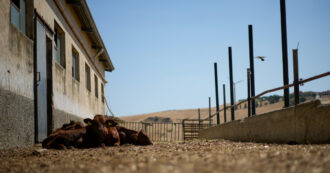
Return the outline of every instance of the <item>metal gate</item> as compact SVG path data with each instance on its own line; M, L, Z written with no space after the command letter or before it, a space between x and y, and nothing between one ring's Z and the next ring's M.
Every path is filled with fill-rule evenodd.
M134 122L120 122L119 125L130 129L138 131L142 129L145 131L152 141L157 142L168 142L181 141L183 140L182 125L181 123L154 123Z
M187 140L196 139L199 137L199 131L205 129L209 128L209 127L213 126L212 124L208 123L196 123L196 121L191 121L188 119L182 121L183 133L183 140Z

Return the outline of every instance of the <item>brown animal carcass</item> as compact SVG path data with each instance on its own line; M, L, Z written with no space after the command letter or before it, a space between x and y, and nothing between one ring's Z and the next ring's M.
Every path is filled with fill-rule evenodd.
M61 128L57 129L50 134L47 138L42 141L42 146L45 148L52 148L63 149L66 147L74 146L77 147L81 145L83 138L84 133L86 133L86 129L82 123L71 120L69 124L64 124Z
M76 148L82 147L83 142L83 138L86 133L86 127L84 127L77 129L63 130L61 129L56 131L56 133L49 136L42 142L42 145L44 148L65 149L68 147L73 147L71 146L78 147Z
M124 144L145 145L151 145L153 144L150 139L149 137L143 130L137 131L125 128L125 127L120 126L116 126L117 129L119 133L122 146Z

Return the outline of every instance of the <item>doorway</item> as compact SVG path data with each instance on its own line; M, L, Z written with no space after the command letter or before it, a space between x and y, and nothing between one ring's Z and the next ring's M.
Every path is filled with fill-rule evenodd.
M36 121L35 122L36 128L35 136L36 142L40 142L46 138L50 133L52 129L52 111L53 113L52 106L52 58L52 32L48 30L41 18L36 17L36 31L35 35L36 39L35 47L35 81L36 85L35 92L35 117Z

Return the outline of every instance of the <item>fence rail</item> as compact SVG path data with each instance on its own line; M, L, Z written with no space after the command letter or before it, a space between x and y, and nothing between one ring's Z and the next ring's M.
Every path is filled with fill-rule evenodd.
M183 135L182 124L180 123L154 123L134 122L120 122L119 125L130 129L138 131L142 129L145 131L152 141L157 142L165 142L182 141L183 139Z
M185 119L182 121L183 131L183 139L186 140L197 138L198 138L199 132L200 130L211 127L212 118L221 112L238 106L245 102L250 102L268 93L269 93L280 90L289 88L294 86L298 84L303 84L320 78L325 77L330 75L330 70L329 72L323 73L306 79L295 82L291 84L279 87L273 89L267 90L255 96L239 102L237 104L230 106L225 107L216 112L212 114L208 117L203 119ZM204 121L209 121L209 123L204 123Z
M230 106L226 106L226 108L225 109L223 108L216 112L212 114L208 117L204 119L189 119L189 121L196 121L201 122L208 121L214 117L216 114L221 112L225 110L226 109L230 109L233 107L239 106L240 105L245 102L246 102L250 101L248 99L241 101L234 105ZM274 92L280 90L289 88L294 86L295 84L296 83L291 83L291 84L275 88L267 90L259 94L254 97L251 97L250 100L251 101L256 99L268 93ZM330 75L330 71L323 73L306 79L298 81L297 83L300 85L317 79L325 77Z
M291 84L264 91L256 96L249 99L243 100L232 106L228 106L225 108L223 108L216 112L212 114L208 117L203 119L186 119L182 120L182 123L155 123L133 122L120 122L119 125L124 127L138 131L142 129L148 134L152 141L157 142L170 142L177 141L190 140L198 137L199 131L217 125L210 122L206 123L204 121L210 121L214 116L223 111L227 109L241 105L242 103L254 100L268 93L288 88L293 87L296 83ZM303 84L320 78L325 77L330 75L330 71L325 73L324 73L296 82L299 84Z

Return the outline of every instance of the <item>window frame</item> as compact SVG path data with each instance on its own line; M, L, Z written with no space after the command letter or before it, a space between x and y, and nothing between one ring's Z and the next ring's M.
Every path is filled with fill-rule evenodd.
M54 56L55 62L65 69L66 67L66 62L65 45L65 34L64 30L60 27L56 21L55 20L54 29ZM58 43L58 39L59 37L60 41ZM58 49L59 51L59 55L58 54ZM59 43L59 47L58 45ZM58 59L58 55L59 57Z
M85 86L87 90L91 92L91 81L90 78L91 80L90 68L86 62L85 65Z
M22 33L26 34L26 18L27 14L26 9L26 0L19 0L17 1L18 5L12 0L10 0L10 23L19 29ZM18 13L18 24L15 24L15 23L12 17L12 14L14 14L12 10L12 7L16 9Z
M101 81L101 99L103 103L105 102L104 89L104 85Z
M94 74L94 85L95 89L94 87L95 95L98 99L98 78L96 74Z
M71 67L72 71L72 77L79 82L80 80L80 67L79 54L77 50L75 49L73 45L72 46L72 62L71 66L72 68ZM73 64L73 62L74 62L76 63Z

